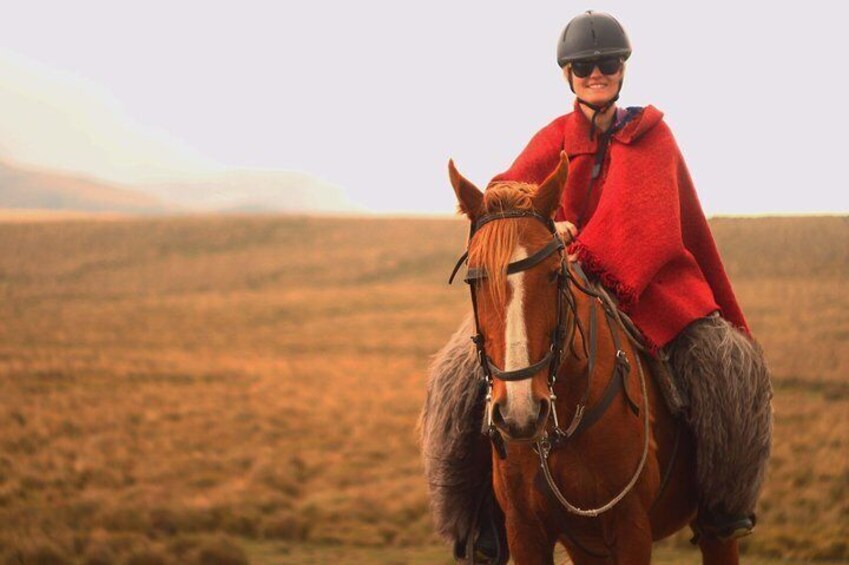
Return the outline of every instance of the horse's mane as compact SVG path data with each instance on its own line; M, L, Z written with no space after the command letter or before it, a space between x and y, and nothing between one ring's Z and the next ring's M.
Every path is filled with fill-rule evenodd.
M469 264L487 270L486 284L489 285L496 305L503 305L506 292L506 269L518 239L518 222L510 221L498 221L485 224L474 237L469 246ZM490 184L484 193L481 214L495 214L515 210L533 210L532 194L537 190L536 185L517 182L500 181Z

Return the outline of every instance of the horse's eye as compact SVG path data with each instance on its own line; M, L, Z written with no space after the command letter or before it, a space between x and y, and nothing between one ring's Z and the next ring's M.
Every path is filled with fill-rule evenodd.
M560 274L560 270L559 269L551 272L549 276L549 283L553 283L557 281Z

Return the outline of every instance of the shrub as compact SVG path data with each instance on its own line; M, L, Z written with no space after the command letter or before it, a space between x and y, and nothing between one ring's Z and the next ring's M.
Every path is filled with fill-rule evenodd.
M262 538L271 539L275 539L289 541L303 541L306 537L308 529L301 519L293 511L283 511L272 516L266 517L263 521L261 527Z
M137 550L129 555L125 562L125 565L169 565L170 561L167 556L160 551L151 547L141 549Z
M242 549L228 538L220 537L202 544L197 553L196 561L197 565L250 565L247 557Z
M31 540L8 553L6 559L6 565L71 565L72 561L64 554L63 550L50 540L44 539Z
M83 565L112 565L117 562L117 557L114 551L107 545L103 543L94 543L88 547L83 556Z

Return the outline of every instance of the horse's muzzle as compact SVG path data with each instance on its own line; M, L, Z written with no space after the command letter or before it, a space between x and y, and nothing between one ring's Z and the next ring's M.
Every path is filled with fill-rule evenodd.
M543 436L550 413L551 407L550 399L544 398L534 403L536 415L531 410L531 417L518 421L508 413L504 415L502 402L496 402L493 406L493 423L507 441L532 442Z

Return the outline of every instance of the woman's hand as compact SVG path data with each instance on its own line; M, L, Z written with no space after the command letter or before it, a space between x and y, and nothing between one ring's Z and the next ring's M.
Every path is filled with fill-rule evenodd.
M555 226L559 235L564 241L567 246L572 243L577 235L577 229L575 225L567 221L563 221L559 222L555 222ZM571 253L568 257L569 262L573 262L577 260L577 256Z
M577 234L577 229L575 225L570 222L566 221L562 221L558 222L555 222L555 226L559 235L564 239L564 241L567 245L571 243L575 238Z

